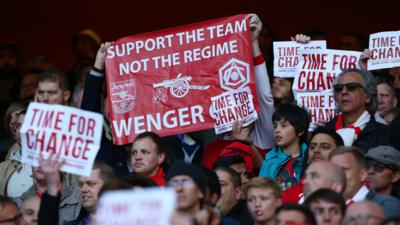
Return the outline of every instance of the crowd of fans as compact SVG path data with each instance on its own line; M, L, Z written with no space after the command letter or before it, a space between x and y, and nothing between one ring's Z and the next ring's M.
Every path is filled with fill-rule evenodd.
M241 121L236 122L232 132L217 136L211 131L205 131L161 137L152 132L141 133L131 144L124 146L113 145L109 118L109 107L105 87L105 55L112 42L102 43L98 35L92 30L84 30L73 38L72 47L76 61L74 67L65 73L55 69L45 56L30 60L24 70L20 70L18 49L12 45L0 45L0 107L3 118L0 145L0 224L36 224L43 225L96 224L96 207L99 199L105 191L124 189L171 187L177 192L177 207L170 224L211 225L223 224L268 225L305 224L309 225L400 224L400 144L399 140L400 110L397 104L400 99L400 67L377 71L368 71L366 65L371 54L363 37L354 33L347 33L340 41L340 49L363 51L359 63L361 69L345 69L334 81L333 91L338 111L338 116L309 133L309 116L306 110L296 105L292 91L293 78L274 78L271 70L273 33L268 27L263 25L256 15L250 14L256 87L260 106L259 119L253 124L244 127ZM59 171L64 162L55 155L47 159L39 158L40 166L35 168L21 162L20 130L29 103L34 101L50 104L67 105L103 114L105 119L100 148L90 176L80 177ZM297 35L291 39L300 43L327 38L323 32L310 32L309 36Z

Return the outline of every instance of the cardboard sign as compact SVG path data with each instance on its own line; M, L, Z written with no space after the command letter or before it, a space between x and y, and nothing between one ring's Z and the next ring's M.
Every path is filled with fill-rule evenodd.
M394 31L390 32L385 32L375 33L370 35L369 44L369 49L371 50L372 56L368 61L367 66L368 70L374 70L387 68L398 67L400 66L400 31Z
M296 68L299 62L299 56L300 50L307 49L326 49L326 41L311 41L306 44L302 44L292 41L286 41L282 42L273 42L274 60L274 77L294 77L296 72Z
M319 122L325 123L331 120L336 114L335 109L336 107L333 96L333 80L345 69L359 68L358 60L362 52L335 50L301 50L299 63L296 70L296 74L292 88L298 105L307 109L311 118L310 129L312 131Z
M60 159L65 159L65 164L61 168L62 171L84 176L89 176L91 172L95 158L100 147L103 124L103 116L100 114L60 105L52 105L40 103L30 103L21 128L22 161L35 166L39 166L38 159L41 153L45 159L52 154L60 154Z
M106 192L101 196L96 214L96 224L101 225L169 225L171 217L176 205L176 194L174 190L169 188L158 189L128 190Z
M249 23L244 14L232 17L220 19L154 32L127 37L116 41L108 51L106 57L106 67L108 90L111 109L111 119L115 144L124 144L132 142L137 134L147 131L152 131L162 136L171 135L205 129L220 125L221 121L216 121L214 115L209 114L212 99L223 94L233 93L238 90L248 86L253 104L249 104L254 112L259 107L255 95L255 89ZM248 113L242 112L233 117L229 117L224 123L224 131L230 131L234 120L243 119L254 121L256 117L252 113L245 117L239 117ZM216 128L217 132L223 129Z

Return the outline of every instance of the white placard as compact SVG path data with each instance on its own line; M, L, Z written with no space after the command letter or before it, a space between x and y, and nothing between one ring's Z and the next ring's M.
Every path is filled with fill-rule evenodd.
M45 159L51 154L60 154L60 159L64 159L65 163L61 168L62 171L84 176L89 176L91 172L95 158L100 147L103 124L103 116L100 114L60 105L37 103L31 103L28 108L23 124L20 131L21 135L22 155L22 161L34 166L38 166L38 158L41 153Z
M374 70L387 68L398 67L400 66L400 31L393 31L389 32L385 32L375 33L370 35L369 44L369 49L371 50L372 56L368 61L367 66L368 70Z
M296 69L296 74L292 88L298 105L307 109L311 118L310 131L319 123L324 123L330 121L336 114L335 109L336 107L333 96L333 84L334 80L343 70L350 69L359 68L358 62L361 52L337 50L300 50L299 63Z
M170 188L153 188L155 189L131 190L111 191L103 194L100 199L96 214L96 224L101 225L170 225L170 220L176 204L176 192Z
M274 60L274 77L295 77L296 68L299 62L299 56L300 50L307 49L326 49L326 41L311 41L305 44L298 43L293 41L287 41L283 42L273 42Z

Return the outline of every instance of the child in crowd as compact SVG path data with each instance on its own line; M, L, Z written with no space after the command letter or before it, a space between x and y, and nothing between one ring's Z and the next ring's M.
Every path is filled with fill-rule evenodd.
M268 177L276 181L280 186L282 191L291 187L298 183L303 169L306 162L307 146L306 142L308 134L308 128L310 120L307 111L293 104L283 104L278 106L273 115L272 120L274 123L274 135L277 145L277 146L267 153L261 167L260 174L261 177Z

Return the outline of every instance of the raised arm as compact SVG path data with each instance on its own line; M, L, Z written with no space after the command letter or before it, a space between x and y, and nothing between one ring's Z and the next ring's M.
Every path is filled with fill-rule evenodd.
M93 68L86 75L84 90L81 107L82 109L95 112L101 112L101 97L103 89L103 84L105 76L105 71L104 73L105 65L105 57L108 49L112 44L111 42L107 42L102 44L97 53L95 63Z
M369 49L365 49L361 55L358 62L361 70L367 70L367 65L368 61L372 56L372 54L370 50Z
M59 160L60 153L56 155L51 155L45 160L41 155L39 160L39 164L46 178L47 184L47 191L43 194L41 202L40 209L38 215L38 225L54 225L59 223L59 211L61 183L60 174L59 170L62 166L64 164L64 160Z
M264 58L263 57L259 46L258 39L262 26L262 22L256 14L249 14L248 17L250 20L250 27L252 34L252 42L254 62L254 67L256 87L257 96L259 103L260 111L259 109L258 115L259 119L256 121L254 130L251 134L251 139L254 145L261 149L266 149L274 147L275 143L273 134L272 115L274 111L274 106L273 97L271 91L271 87ZM255 163L258 165L258 162Z

